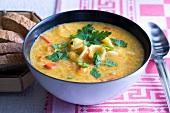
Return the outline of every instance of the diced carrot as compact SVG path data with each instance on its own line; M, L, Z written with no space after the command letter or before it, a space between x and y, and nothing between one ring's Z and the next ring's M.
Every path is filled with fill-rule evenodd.
M49 45L46 47L46 51L50 52L54 52L54 50L51 45Z
M76 69L76 72L80 71L81 67L82 66L78 66Z
M42 35L40 36L45 42L46 40L46 42L51 44L50 40L46 37Z
M43 57L44 56L38 56L38 61L42 61Z
M109 27L105 27L102 29L110 31L112 29Z
M104 82L104 80L102 79L99 80L102 82Z
M78 75L82 75L80 74L83 73L83 68L80 66L78 66L76 70L76 74Z
M54 62L50 62L52 63L45 64L44 67L48 69L54 69L56 67L56 63Z
M114 78L110 78L110 80L114 80Z
M74 62L70 63L69 69L70 68L72 68L76 66L76 64L77 63Z
M90 61L91 60L90 53L90 49L88 47L87 52L87 57Z

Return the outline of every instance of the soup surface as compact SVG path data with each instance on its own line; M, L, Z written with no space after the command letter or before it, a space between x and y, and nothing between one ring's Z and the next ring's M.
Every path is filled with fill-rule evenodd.
M136 70L142 65L144 57L144 51L141 45L135 37L131 34L125 30L117 26L112 25L104 23L96 22L75 22L73 23L67 23L59 25L47 31L40 35L33 45L31 49L30 59L32 64L36 69L45 74L49 76L63 80L71 81L76 82L100 82L112 80L120 78L129 74Z

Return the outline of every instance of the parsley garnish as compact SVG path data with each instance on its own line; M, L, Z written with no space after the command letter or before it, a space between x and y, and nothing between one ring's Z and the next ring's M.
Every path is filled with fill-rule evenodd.
M106 59L105 65L106 63L106 65L111 67L112 66L118 66L118 64L117 63L110 61L112 60Z
M84 40L84 46L88 46L88 47L92 44L88 41Z
M92 32L94 29L92 25L93 24L88 24L88 25L83 27L81 31L80 28L77 32L77 33L76 37L81 39L84 40L89 40L91 38L92 34Z
M90 74L94 76L95 78L99 78L101 75L95 66L90 72Z
M99 32L98 30L94 30L92 34L92 36L90 40L91 44L102 44L103 43L102 40L109 36L111 33L112 32L104 31Z
M84 40L84 45L86 46L90 46L92 44L101 44L103 43L102 40L109 36L111 33L112 32L104 31L99 32L99 30L94 30L93 26L91 25L93 24L88 24L88 25L83 27L81 31L80 28L77 32L77 35L71 34L70 37L73 38L81 38L79 39Z
M65 41L64 43L54 44L52 44L52 46L55 50L68 47L68 45Z
M84 68L88 68L90 66L86 63L82 62L78 62L77 64L82 67Z
M110 40L116 45L120 47L122 47L126 48L127 47L127 43L126 43L122 40L118 40L111 38Z
M65 60L69 59L68 58L67 53L62 51L57 51L55 52L51 55L45 57L47 58L51 60L53 61L51 62L56 62L56 61L64 59Z
M101 64L100 59L100 54L97 52L95 52L93 56L93 59L92 59L95 66L97 67Z

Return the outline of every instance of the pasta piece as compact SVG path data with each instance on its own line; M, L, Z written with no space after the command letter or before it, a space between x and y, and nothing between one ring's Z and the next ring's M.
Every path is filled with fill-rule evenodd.
M71 45L70 47L72 47L69 49L74 50L78 49L84 46L84 41L78 38L75 38L70 41Z
M116 51L108 51L107 54L109 56L117 56L119 53Z
M113 45L111 41L107 36L106 38L102 40L103 43L108 45L112 47L113 47Z
M72 61L77 62L77 57L78 59L79 55L72 51L68 53L69 59Z
M78 58L78 61L83 61L83 59L85 56L87 52L88 48L87 46L84 46L84 50L83 51Z
M133 51L127 51L127 54L134 55L136 53Z
M88 48L90 48L90 57L93 58L93 54L96 52L98 52L101 56L101 61L105 59L106 51L107 50L100 45L92 45Z
M83 46L83 47L76 49L75 52L76 53L80 55L84 50L86 46Z

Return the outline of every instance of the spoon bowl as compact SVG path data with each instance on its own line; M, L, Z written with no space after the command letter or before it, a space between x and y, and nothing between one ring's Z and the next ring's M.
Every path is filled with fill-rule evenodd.
M160 57L163 57L168 54L169 50L169 43L166 37L161 29L155 24L151 22L148 23L148 24L151 29L150 30L150 34L152 42L153 50L153 52L151 56L153 59L156 59Z

